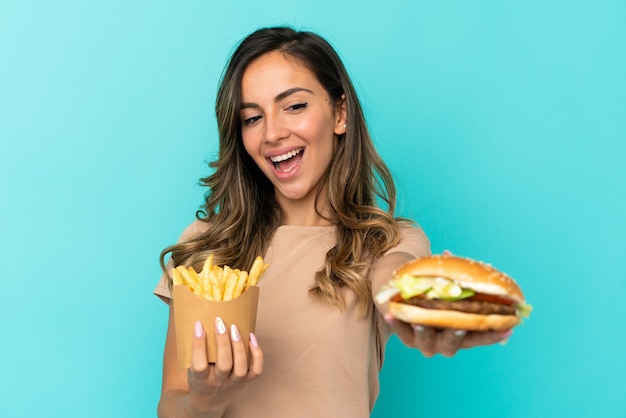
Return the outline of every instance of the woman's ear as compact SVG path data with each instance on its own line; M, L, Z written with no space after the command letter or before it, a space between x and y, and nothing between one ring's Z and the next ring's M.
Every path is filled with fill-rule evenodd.
M342 135L346 133L347 127L347 114L345 94L342 94L341 99L336 105L335 127L334 131L336 135Z

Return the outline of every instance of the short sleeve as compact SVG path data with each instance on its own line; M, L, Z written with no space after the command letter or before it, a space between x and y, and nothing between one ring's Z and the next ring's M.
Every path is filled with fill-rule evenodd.
M401 225L400 232L400 240L398 244L386 252L377 262L369 272L369 276L372 283L372 290L375 292L390 279L393 273L402 263L411 259L425 257L431 254L430 242L422 229L412 225Z
M173 267L171 260L166 264L166 269L161 276L159 281L153 291L153 293L167 303L168 303L172 296L168 285L169 281L170 272ZM196 220L185 228L177 241L178 243L187 241L204 232L207 230L207 225L204 221Z
M399 244L385 253L374 269L371 273L372 286L374 291L389 279L392 271L398 267L397 260L405 257L385 257L391 254L398 254L402 253L414 258L418 258L428 256L431 254L430 242L422 229L418 227L407 225L401 226L401 238ZM380 310L376 309L374 316L374 321L377 331L377 351L381 367L384 358L385 346L386 342L391 334L391 329L385 321Z
M416 258L427 256L431 254L430 242L422 229L415 226L402 226L400 230L401 236L399 244L395 247L389 250L385 255L393 253L402 252L406 253Z

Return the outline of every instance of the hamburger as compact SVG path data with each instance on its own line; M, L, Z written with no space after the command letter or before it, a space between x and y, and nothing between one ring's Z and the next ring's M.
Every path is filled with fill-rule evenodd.
M381 304L388 302L388 312L398 319L408 323L440 328L451 328L470 331L506 331L521 323L522 318L528 317L532 308L526 302L521 289L512 278L488 264L470 259L447 254L419 258L408 262L394 272L392 280L382 288L376 297L376 301Z

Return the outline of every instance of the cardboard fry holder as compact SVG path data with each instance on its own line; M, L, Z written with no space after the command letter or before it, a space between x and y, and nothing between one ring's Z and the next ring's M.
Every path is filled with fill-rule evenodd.
M208 363L214 363L216 359L215 318L219 316L224 322L229 334L231 324L236 324L239 330L245 346L248 351L248 358L250 358L249 347L249 334L255 330L259 291L258 287L252 286L236 299L229 301L210 301L191 292L186 285L174 285L173 290L174 316L179 368L186 369L191 365L191 354L195 323L199 319L204 328L207 339L207 353Z

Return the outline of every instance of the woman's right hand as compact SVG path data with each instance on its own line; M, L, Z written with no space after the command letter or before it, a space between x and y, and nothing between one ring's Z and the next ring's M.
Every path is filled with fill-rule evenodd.
M205 331L200 321L196 322L194 332L191 365L188 371L189 394L193 403L198 410L205 410L208 406L212 410L224 410L232 400L235 395L248 383L263 372L263 354L254 334L251 333L249 345L252 361L248 366L247 352L244 342L238 329L234 323L228 331L221 318L217 317L215 321L215 332L217 347L217 359L215 363L208 363L207 358Z
M177 358L176 331L172 305L170 305L169 321L164 353L162 392L158 407L158 416L162 418L211 417L221 417L238 392L253 379L262 373L264 356L255 336L251 333L249 346L251 354L251 361L249 365L245 344L236 326L227 331L222 319L216 319L214 330L208 331L215 333L217 345L217 359L215 363L208 363L206 347L206 335L201 323L197 322L194 330L191 365L187 370L179 368Z

